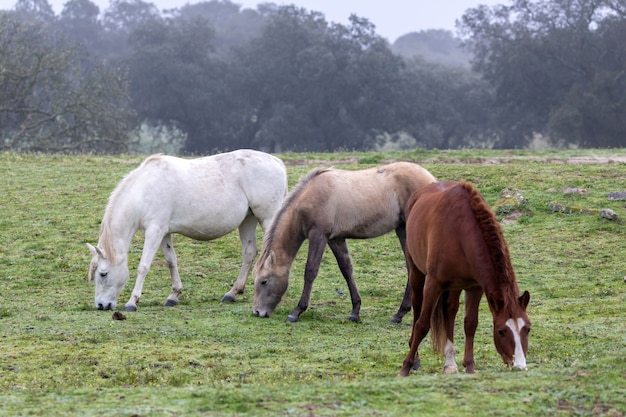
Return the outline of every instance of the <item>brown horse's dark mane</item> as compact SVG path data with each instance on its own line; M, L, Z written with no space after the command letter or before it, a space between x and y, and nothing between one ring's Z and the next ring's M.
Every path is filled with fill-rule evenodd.
M278 212L276 213L268 230L265 232L263 240L263 249L262 258L266 255L266 250L272 246L275 237L277 226L285 214L299 197L303 190L311 180L321 174L330 170L330 168L316 168L309 172L305 177L301 178L299 182L293 190L287 196Z
M518 291L516 277L510 259L510 254L499 223L494 214L482 196L470 183L462 182L461 185L469 194L469 204L481 231L489 252L496 273L495 277L497 287L501 289L503 297L505 297L504 304L508 306L517 305Z

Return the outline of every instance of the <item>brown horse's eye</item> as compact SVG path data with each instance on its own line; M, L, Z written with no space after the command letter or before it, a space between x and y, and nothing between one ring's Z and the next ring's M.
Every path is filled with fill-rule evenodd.
M267 285L268 281L269 280L265 279L261 281L261 285L263 286Z
M506 330L498 330L498 335L501 337L505 337L506 333Z

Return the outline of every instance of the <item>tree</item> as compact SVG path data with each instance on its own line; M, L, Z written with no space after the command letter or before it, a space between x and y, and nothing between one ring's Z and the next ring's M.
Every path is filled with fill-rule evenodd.
M258 12L251 9L241 9L241 6L228 0L212 0L185 5L178 10L171 13L177 18L184 20L193 20L199 18L205 19L208 25L215 30L213 42L217 54L224 55L230 52L231 48L245 45L260 34L264 23L266 19Z
M471 58L471 54L462 48L461 41L453 36L452 32L446 30L438 29L409 33L398 38L392 45L392 51L406 58L418 57L422 57L424 60L445 65L461 67L469 67Z
M225 149L224 139L228 136L221 129L229 120L224 78L226 71L222 62L212 55L214 30L208 26L205 19L199 17L194 19L171 18L147 23L135 30L130 38L131 51L126 61L129 66L133 105L141 119L154 124L174 125L187 133L187 142L184 149L188 152L204 152Z
M55 17L52 7L47 0L17 0L15 7L15 14L23 18L37 19L48 22L52 22Z
M154 4L141 0L111 0L109 7L104 12L102 19L102 24L105 35L105 42L104 47L105 53L108 59L115 61L121 60L129 54L129 38L136 29L144 25L161 21L163 18L157 8Z
M57 22L56 26L65 33L70 42L83 45L86 51L92 55L101 56L106 53L104 45L104 30L98 18L100 13L99 7L90 0L69 0L64 5Z
M84 72L78 50L65 47L65 42L54 43L61 35L52 31L50 26L37 20L25 21L3 12L0 16L0 122L3 140L0 144L0 149L14 149L57 152L106 151L119 151L125 149L128 117L130 113L124 74L99 65L89 73Z
M623 24L625 20L623 2L607 0L565 0L543 1L513 0L510 6L499 5L492 8L481 6L467 11L462 18L461 27L475 54L474 66L495 88L499 124L502 131L497 145L501 147L523 147L536 132L549 133L554 143L573 144L581 146L618 146L624 144L623 139L626 135L626 126L624 97L626 93L623 74L626 67Z
M493 144L494 138L492 114L493 110L492 88L476 73L460 67L450 67L415 58L407 61L402 73L402 89L396 104L401 131L399 135L392 136L392 142L403 138L402 133L409 133L415 140L415 145L426 148L456 148L470 146L488 147Z
M240 70L238 91L244 98L248 112L242 119L245 124L240 137L246 145L270 150L325 151L340 149L371 149L377 142L379 134L393 127L393 107L401 59L392 54L385 40L375 34L374 28L367 20L352 16L350 26L328 25L322 14L289 6L279 8L270 16L261 36L240 51L239 60L234 66Z

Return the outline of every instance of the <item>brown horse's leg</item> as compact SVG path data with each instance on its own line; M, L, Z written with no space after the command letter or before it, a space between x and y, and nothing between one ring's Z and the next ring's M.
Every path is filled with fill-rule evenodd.
M289 322L297 322L301 313L303 313L308 307L313 283L318 273L326 243L325 236L320 232L316 230L311 230L308 237L309 239L308 255L305 268L303 289L301 297L297 306L289 315L286 320Z
M465 298L466 302L464 325L465 335L465 347L463 365L466 369L466 373L475 373L475 367L473 351L475 333L478 325L479 305L483 292L480 287L467 289Z
M354 277L353 267L351 261L348 248L346 241L343 239L341 240L333 240L328 242L329 245L337 261L340 270L347 283L351 298L352 306L352 310L349 316L349 321L358 322L360 319L360 315L361 299Z
M399 374L401 376L408 376L411 370L418 370L420 366L420 361L418 351L418 346L429 330L430 322L430 313L424 314L424 292L425 276L409 259L409 281L411 285L412 293L413 321L412 331L409 341L409 352L404 361L403 366ZM420 325L420 321L426 322L426 327L425 332L423 325ZM429 309L432 311L432 304Z
M411 309L411 296L412 292L409 279L407 279L405 290L401 304L396 314L392 317L390 321L396 323L401 323L403 318ZM400 242L403 253L406 255L406 227L404 223L395 230L395 231L398 238ZM407 259L406 262L407 271L409 271L409 264Z
M444 352L445 357L444 370L444 374L450 374L458 372L458 368L455 361L454 338L454 330L455 320L459 306L459 301L461 290L450 290L447 295L447 305L446 318L447 322L446 327L447 341Z

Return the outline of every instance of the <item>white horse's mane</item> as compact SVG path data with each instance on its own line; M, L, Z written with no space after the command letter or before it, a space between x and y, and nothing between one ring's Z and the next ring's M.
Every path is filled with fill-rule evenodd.
M160 159L164 154L156 154L150 156L143 161L140 166L126 174L118 183L109 198L100 227L98 246L102 249L111 263L115 263L115 252L110 227L110 223L113 213L113 212L118 205L120 197L126 195L123 192L133 181L137 175L146 164L154 160Z

